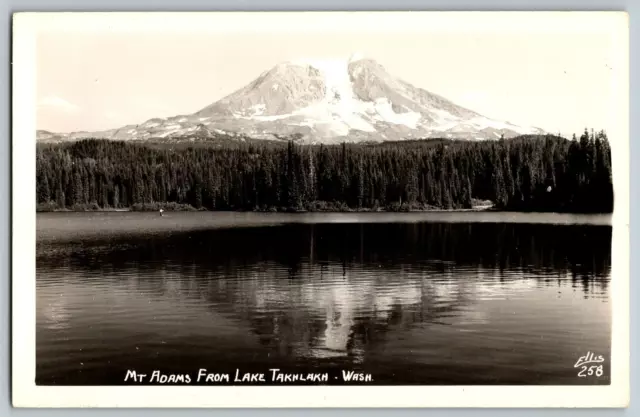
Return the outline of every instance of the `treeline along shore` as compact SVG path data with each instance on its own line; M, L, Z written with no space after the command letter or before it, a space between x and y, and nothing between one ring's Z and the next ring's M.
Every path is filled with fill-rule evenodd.
M37 202L39 211L128 209L135 210L164 210L326 211L386 210L390 211L471 209L479 201L490 201L498 210L580 212L613 212L613 196L610 146L605 132L586 131L572 140L554 136L529 136L491 141L422 140L376 144L298 145L293 142L256 142L209 146L205 143L185 145L167 143L163 145L91 139L59 144L39 144L37 151Z

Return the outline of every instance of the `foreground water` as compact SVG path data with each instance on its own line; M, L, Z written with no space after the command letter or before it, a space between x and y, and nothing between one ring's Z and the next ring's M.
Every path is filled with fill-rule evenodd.
M343 214L170 213L161 218L157 213L51 213L38 215L36 377L38 384L122 384L127 370L197 375L199 369L230 374L232 384L235 372L266 372L274 368L291 373L328 372L330 383L342 383L343 369L371 374L373 384L596 384L609 383L611 308L609 292L611 233L608 216L471 213ZM578 377L577 359L589 352L605 357L602 376Z

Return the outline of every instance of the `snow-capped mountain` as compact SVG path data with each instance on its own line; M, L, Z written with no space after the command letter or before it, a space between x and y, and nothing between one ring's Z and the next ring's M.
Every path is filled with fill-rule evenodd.
M455 104L445 98L416 87L391 75L377 61L354 54L349 59L320 61L308 60L284 62L263 73L248 85L193 114L151 119L143 123L99 132L75 132L67 134L38 131L38 139L50 141L91 137L127 140L209 138L224 135L269 139L284 137L295 137L302 141L312 143L324 143L401 140L424 138L498 139L502 136L507 138L523 134L544 134L540 128L516 126L510 123L491 119Z

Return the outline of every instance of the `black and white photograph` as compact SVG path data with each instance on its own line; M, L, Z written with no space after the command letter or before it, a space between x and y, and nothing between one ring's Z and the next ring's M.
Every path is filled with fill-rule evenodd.
M14 15L13 78L13 361L14 404L26 406L479 406L626 406L629 398L628 81L628 19L623 12L399 12L141 13L26 13Z

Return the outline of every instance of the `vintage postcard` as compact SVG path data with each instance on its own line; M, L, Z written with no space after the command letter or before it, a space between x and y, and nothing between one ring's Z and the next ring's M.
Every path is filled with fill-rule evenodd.
M625 407L629 399L629 84L628 17L624 12L400 12L18 13L13 20L13 402L22 407Z

